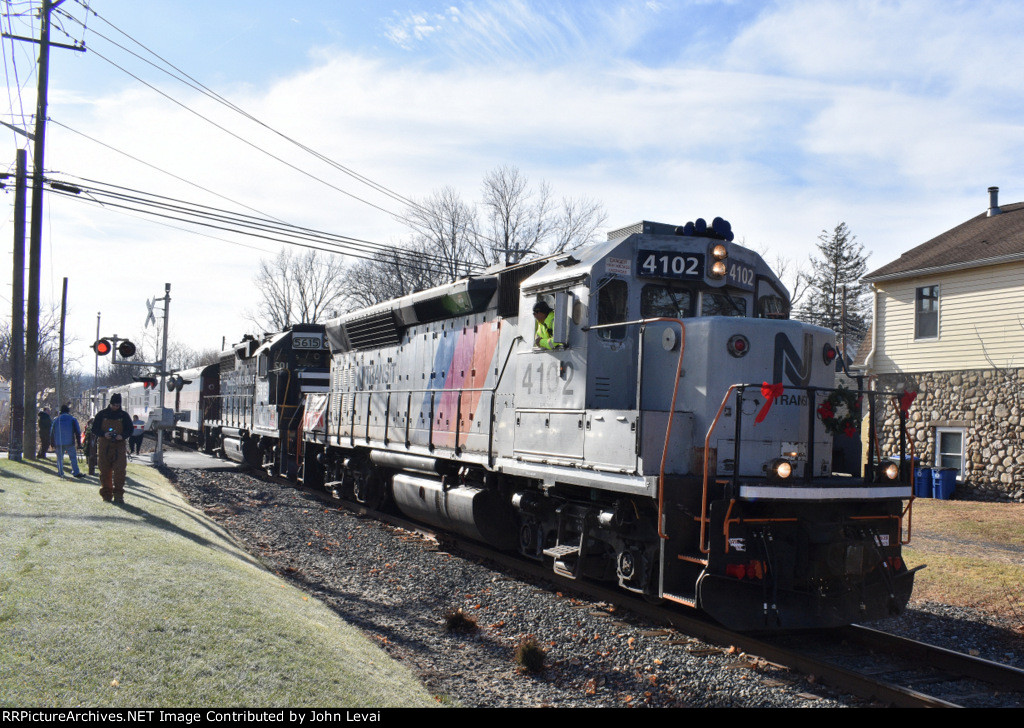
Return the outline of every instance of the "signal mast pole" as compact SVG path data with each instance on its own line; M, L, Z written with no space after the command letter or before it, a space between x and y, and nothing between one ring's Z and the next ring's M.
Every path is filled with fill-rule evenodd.
M165 388L167 373L167 354L170 293L171 283L165 283L165 289L163 313L162 354L158 384L158 390L159 394L157 400L161 415L160 420L160 426L156 432L156 447L153 457L153 465L163 465L163 421Z

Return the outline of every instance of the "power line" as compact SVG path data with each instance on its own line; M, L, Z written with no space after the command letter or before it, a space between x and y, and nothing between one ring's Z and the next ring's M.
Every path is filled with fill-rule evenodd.
M172 78L225 106L339 171L404 205L429 215L430 211L418 203L361 174L270 126L206 86L84 4L81 0L76 0L85 10L177 73L171 73L92 28L94 34ZM302 174L358 201L371 206L423 234L423 227L416 221L364 199L290 163L220 125L142 79L93 48L93 53L109 64L186 110L247 145ZM62 10L57 10L62 14L85 27L84 23ZM476 232L476 236L485 241L497 244L494 240ZM469 233L467 225L461 225L460 232Z
M72 186L58 180L47 178L54 192L63 196L76 198L103 206L133 211L156 217L175 220L191 224L326 252L338 253L365 260L379 260L382 253L400 253L409 259L408 267L440 265L445 262L442 257L346 236L338 235L268 219L252 216L91 180ZM470 263L460 263L462 267L478 270L483 266Z
M201 204L178 199L72 175L67 175L86 183L80 186L91 193L140 204L183 212L201 218L225 221L243 227L268 230L346 248L353 248L360 252L380 253L396 250L393 246L337 234L333 234L295 225L228 211ZM443 263L445 259L441 256L427 253L412 253L423 262Z
M244 208L269 218L284 222L279 219L262 211L228 197L157 166L128 153L116 148L82 132L72 128L50 117L49 121L100 146L130 159L136 162L191 186Z
M401 203L413 207L420 207L416 202L356 171L332 159L286 134L272 127L205 85L96 12L90 10L98 19L132 42L176 72L172 73L104 35L93 29L93 33L161 72L177 80L213 100L224 105L260 126L303 150L342 172ZM72 20L78 21L69 15Z

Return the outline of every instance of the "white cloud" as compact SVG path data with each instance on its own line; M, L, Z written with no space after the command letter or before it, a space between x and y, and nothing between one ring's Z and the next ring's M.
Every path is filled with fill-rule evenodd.
M959 22L977 37L1002 25L963 5L933 7L914 3L825 4L798 2L772 5L715 52L655 65L621 55L658 22L671 34L675 7L637 2L604 5L582 16L517 0L506 5L483 3L391 18L390 40L416 50L399 61L320 48L307 70L280 79L269 88L221 90L245 109L328 156L408 196L421 198L447 184L474 200L483 174L499 164L517 164L530 178L550 181L555 193L604 200L612 228L645 218L669 222L721 215L750 243L762 243L793 257L808 254L820 230L844 220L875 255L874 267L983 209L984 187L997 183L1007 200L1024 199L1018 77L1008 71L1019 41L968 56L973 41L938 32ZM205 339L196 346L219 345L221 335L236 339L246 328L238 313L247 306L258 253L91 209L80 202L53 200L53 273L98 283L119 272L116 303L102 306L121 334L142 323L144 300L172 281L172 322ZM144 90L94 98L55 92L52 117L188 178L295 223L386 243L405 231L388 216L257 153ZM47 167L227 207L52 126ZM297 166L391 210L398 205L203 99L188 102ZM79 305L77 331L90 331L97 302ZM1005 70L991 78L977 71L984 65ZM442 64L426 48L447 53Z

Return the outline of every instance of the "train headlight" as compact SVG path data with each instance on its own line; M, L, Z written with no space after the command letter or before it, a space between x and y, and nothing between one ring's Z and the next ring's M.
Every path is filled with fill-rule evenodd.
M726 245L722 243L715 243L708 248L708 256L713 262L708 273L709 277L716 279L720 279L724 278L727 272L728 268L726 261L728 257L728 249Z
M899 467L897 463L893 462L885 463L883 470L883 474L886 479L894 481L899 477Z
M768 464L767 468L768 480L776 482L784 482L789 480L793 474L793 467L791 462L783 458L778 458L773 460Z

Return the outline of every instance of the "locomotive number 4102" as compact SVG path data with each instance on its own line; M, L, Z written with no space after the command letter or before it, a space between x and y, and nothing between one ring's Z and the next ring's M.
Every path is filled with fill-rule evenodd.
M661 251L639 250L637 260L637 271L640 276L665 278L686 279L704 279L705 260L703 255L690 253L686 254L667 251Z

